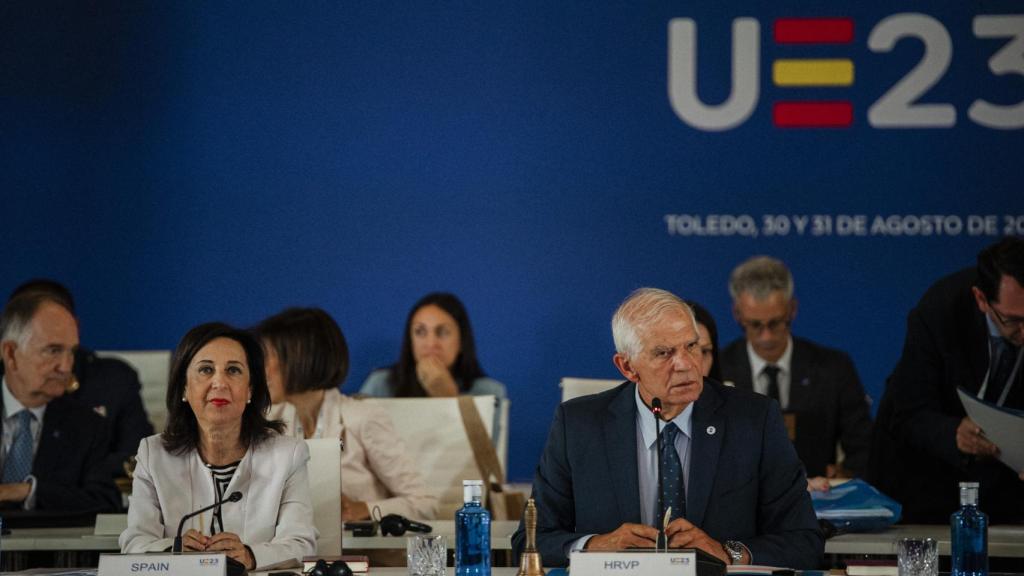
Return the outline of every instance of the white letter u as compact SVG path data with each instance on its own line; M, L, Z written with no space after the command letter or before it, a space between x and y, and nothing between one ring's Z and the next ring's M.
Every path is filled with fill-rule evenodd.
M732 41L732 89L728 98L719 105L709 106L701 102L697 93L697 69L696 24L691 18L673 18L669 24L669 52L668 77L670 102L676 114L686 123L696 128L709 131L722 131L734 128L744 122L752 114L757 103L759 92L759 26L756 18L744 17L733 20Z

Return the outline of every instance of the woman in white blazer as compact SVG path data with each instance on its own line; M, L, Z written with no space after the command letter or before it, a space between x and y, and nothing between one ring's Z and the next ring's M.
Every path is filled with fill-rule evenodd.
M308 449L303 441L280 435L283 425L263 416L271 401L266 383L261 345L252 335L223 324L213 323L194 327L179 343L173 358L168 387L168 421L165 433L143 439L138 450L127 528L118 539L123 553L169 550L182 516L240 492L242 499L190 519L182 540L184 550L222 552L251 570L295 562L316 553L317 532L314 526L307 472Z
M269 417L285 422L287 433L300 438L340 438L344 444L341 460L342 476L342 520L349 521L369 519L373 510L379 509L381 515L397 514L418 519L433 519L436 514L437 497L429 491L421 474L386 412L361 400L343 395L338 389L348 372L348 348L340 328L327 312L319 308L289 308L261 322L256 330L265 347L268 388L273 402Z

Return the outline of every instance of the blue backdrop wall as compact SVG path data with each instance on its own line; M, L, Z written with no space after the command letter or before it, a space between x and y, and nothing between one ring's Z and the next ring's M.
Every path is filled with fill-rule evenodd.
M429 290L459 293L471 312L484 368L507 385L512 399L511 478L529 478L543 445L563 375L614 377L609 317L626 293L644 284L663 287L705 303L719 319L724 342L738 336L726 290L727 273L742 259L761 252L783 258L794 270L801 307L794 332L849 351L875 400L900 352L905 315L930 281L972 262L977 251L1003 234L1024 234L1021 151L1024 117L1024 15L1013 1L957 2L542 2L513 2L9 2L0 19L0 149L4 250L0 290L6 292L29 277L50 275L70 285L79 301L83 343L99 349L171 348L189 326L216 318L246 326L289 305L321 305L335 316L351 341L353 370L344 390L354 392L370 369L395 361L407 307ZM815 38L828 25L839 33Z

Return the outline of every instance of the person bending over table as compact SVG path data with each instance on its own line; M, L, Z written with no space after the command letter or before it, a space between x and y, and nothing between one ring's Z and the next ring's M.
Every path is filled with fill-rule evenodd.
M341 458L342 482L342 521L368 520L373 509L378 506L382 515L395 514L421 519L434 519L438 498L429 492L425 482L388 415L383 409L339 393L348 370L348 347L340 328L327 312L318 308L289 308L261 322L256 329L266 351L266 372L272 405L269 417L284 421L288 433L299 438L340 438L344 446Z
M196 326L183 337L173 356L167 395L168 420L164 433L143 439L139 447L127 527L118 540L123 553L169 550L182 516L241 491L242 499L191 519L182 538L185 551L222 552L252 570L316 554L316 537L307 474L308 448L304 442L281 434L284 424L264 418L270 401L265 378L262 349L258 341L248 333L217 322Z

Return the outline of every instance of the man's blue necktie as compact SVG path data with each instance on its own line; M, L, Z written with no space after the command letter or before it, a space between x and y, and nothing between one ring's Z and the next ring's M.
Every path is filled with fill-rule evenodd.
M14 433L12 444L5 460L2 479L2 483L21 483L31 474L33 455L33 437L30 423L34 420L34 416L28 409L23 409L18 414L18 428Z
M675 437L680 431L674 422L669 422L662 431L661 448L662 469L660 471L662 483L662 502L665 507L671 506L672 510L670 520L685 517L685 488L683 476L683 470L679 455L675 447ZM659 516L656 521L659 527L662 520ZM659 513L664 515L664 509Z

